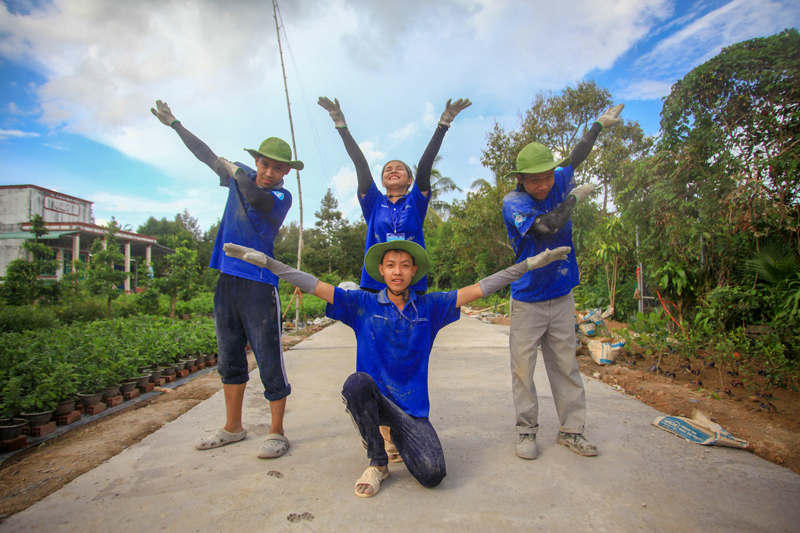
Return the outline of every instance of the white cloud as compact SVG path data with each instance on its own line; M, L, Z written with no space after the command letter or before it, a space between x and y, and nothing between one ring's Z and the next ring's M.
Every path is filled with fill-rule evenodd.
M671 92L672 83L653 80L640 80L642 81L632 82L615 93L620 99L627 100L645 100L660 99Z
M6 140L10 138L38 137L39 137L39 133L30 132L26 132L18 130L0 130L0 140Z
M364 141L359 143L359 147L366 159L368 163L373 164L378 161L382 161L386 157L386 153L375 148L375 144L371 141Z

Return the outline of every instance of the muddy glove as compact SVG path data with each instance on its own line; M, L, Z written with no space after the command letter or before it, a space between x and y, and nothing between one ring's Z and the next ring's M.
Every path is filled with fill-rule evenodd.
M336 129L346 127L345 118L339 104L338 99L335 98L333 103L328 97L319 97L318 104L319 105L328 111L335 124Z
M261 252L254 249L230 243L225 243L223 247L226 256L237 258L257 266L268 269L280 278L297 287L302 291L308 294L314 294L318 280L312 275L288 266L272 258Z
M156 105L156 109L151 108L151 112L166 126L172 127L173 123L180 122L174 116L166 102L162 102L161 100L157 100Z
M445 112L442 113L439 123L444 126L449 127L456 116L464 109L472 105L469 99L459 99L452 103L451 104L452 99L447 101Z
M600 123L603 129L607 129L615 126L621 123L623 120L618 118L625 105L626 104L620 104L605 112L604 114L597 118L595 122Z
M236 173L240 172L244 173L243 169L242 169L223 157L218 157L217 162L228 171L230 177L236 177Z
M513 266L489 276L479 281L483 297L485 297L501 289L520 278L526 273L531 270L540 268L554 261L567 259L568 255L571 250L571 247L560 247L553 250L548 249L535 256L520 262Z
M576 204L581 202L585 199L596 189L597 185L592 183L588 183L575 188L568 194L576 197Z
M566 260L571 251L571 247L565 246L563 247L559 247L552 250L548 249L532 257L526 259L527 266L529 270L539 269L555 261Z

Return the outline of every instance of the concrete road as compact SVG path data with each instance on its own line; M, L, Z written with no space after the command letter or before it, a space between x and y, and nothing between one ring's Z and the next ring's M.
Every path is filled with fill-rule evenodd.
M286 429L293 446L283 458L260 461L255 454L268 429L270 413L255 371L245 399L245 424L251 433L245 441L211 451L196 451L192 444L199 435L209 434L223 422L224 404L221 392L116 457L0 525L1 532L133 532L163 530L171 532L384 531L676 531L775 532L800 530L800 476L740 450L696 446L650 425L659 412L594 380L586 379L589 414L587 434L600 449L599 457L583 458L554 443L558 425L542 363L536 378L542 401L538 458L532 462L519 459L514 454L515 437L506 327L488 325L464 316L441 332L430 360L431 420L438 430L446 456L448 475L439 487L427 490L416 483L402 464L390 464L391 474L375 497L366 500L353 495L354 483L368 464L365 451L340 399L341 384L355 367L355 338L348 327L336 323L288 351L285 358L293 390L288 402Z

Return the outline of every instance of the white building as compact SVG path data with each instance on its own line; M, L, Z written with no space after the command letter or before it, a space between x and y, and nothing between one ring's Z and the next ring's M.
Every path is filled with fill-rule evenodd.
M37 214L43 217L50 234L39 238L53 249L59 262L59 268L52 275L43 277L49 279L59 279L71 270L73 257L86 262L94 239L104 238L105 228L92 223L92 202L33 185L0 186L0 277L5 275L7 265L13 260L27 257L27 253L22 246L25 241L33 239L30 218ZM137 286L139 267L144 274L154 254L158 256L174 253L170 249L157 244L156 238L127 231L119 231L116 236L125 257L124 264L120 267L133 274L125 283L125 291ZM137 262L134 257L145 258Z

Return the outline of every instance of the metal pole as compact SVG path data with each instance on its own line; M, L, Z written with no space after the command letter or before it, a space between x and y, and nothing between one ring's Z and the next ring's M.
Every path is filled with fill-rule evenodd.
M277 0L272 0L273 8L273 15L275 19L276 31L278 41L279 51L286 97L292 143L295 158L299 159L297 151L293 126L287 80L283 58L282 51L277 14ZM299 170L296 170L296 176L298 189L299 211L299 229L297 259L297 269L301 271L301 265L303 246L303 210L301 184ZM297 332L300 312L298 303L296 305L295 332Z

